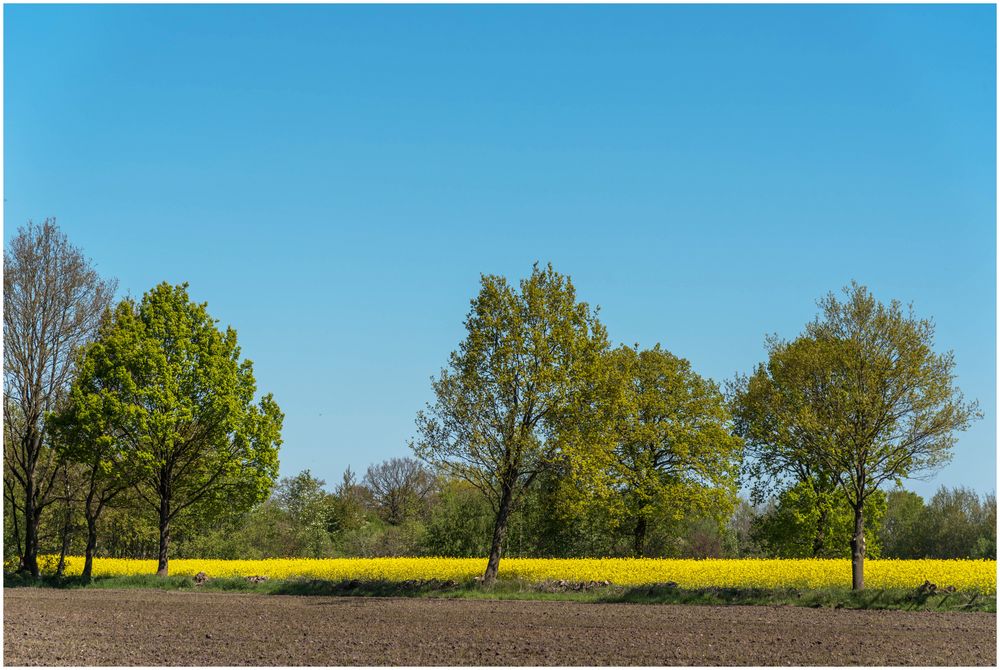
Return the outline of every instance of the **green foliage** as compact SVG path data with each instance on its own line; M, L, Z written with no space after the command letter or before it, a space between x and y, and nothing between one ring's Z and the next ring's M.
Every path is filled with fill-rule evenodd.
M768 555L783 558L847 558L851 557L850 542L853 532L853 511L842 494L836 491L818 492L808 481L795 485L781 493L773 507L755 521L752 536L765 550ZM876 492L865 501L864 514L866 526L871 532L871 538L866 544L866 555L871 558L880 557L879 532L886 505L884 492Z
M749 471L758 482L757 488L777 484L783 486L813 480L825 485L835 482L856 516L852 544L854 588L863 588L864 528L863 512L866 501L886 484L932 472L948 461L958 433L982 416L975 402L967 403L955 384L954 355L934 353L934 323L904 312L898 300L882 305L862 286L852 283L841 302L832 293L819 302L823 314L807 326L805 333L790 343L774 338L768 341L769 359L748 378L736 379L731 392L737 432L746 439L752 457Z
M483 556L489 551L489 538L493 520L493 512L487 501L477 489L463 480L447 479L441 483L435 502L430 511L422 548L424 554L438 556L470 557Z
M337 554L345 556L372 557L407 556L417 556L423 554L426 543L426 528L421 520L410 520L395 524L390 524L373 515L370 521L362 527L343 535L337 545Z
M599 479L606 461L601 451L608 451L592 432L600 427L595 417L607 338L603 327L587 303L577 302L575 290L569 278L537 265L516 291L502 276L485 276L466 320L466 338L451 355L448 366L433 383L435 402L417 416L418 438L412 445L417 456L448 474L464 479L480 490L495 510L494 532L486 578L494 579L508 519L520 496L539 474L567 459L574 474L589 482Z
M203 305L190 302L185 285L173 286L163 283L144 295L140 303L124 299L101 325L96 340L84 349L70 393L70 414L77 434L91 437L106 453L121 454L126 472L135 479L138 495L159 514L161 530L182 513L208 518L248 508L267 496L277 475L281 423L284 418L270 394L255 402L256 385L250 360L241 360L234 329L219 330ZM76 444L91 452L94 446ZM161 547L165 559L165 538Z
M219 330L204 306L189 301L185 286L158 285L139 301L125 300L104 316L95 341L80 350L70 391L44 426L64 471L64 496L39 525L38 543L45 553L82 552L81 511L106 502L97 555L141 557L171 556L234 558L427 555L484 556L566 557L643 555L668 557L845 556L855 534L853 507L859 504L870 533L863 553L893 557L996 557L996 498L943 488L926 506L917 495L899 490L883 494L883 483L932 470L947 460L956 433L980 415L954 386L953 359L932 353L933 326L891 305L878 304L863 287L852 286L844 303L830 296L821 303L823 314L793 341L768 340L769 361L731 386L729 405L713 382L696 374L688 362L659 347L610 349L596 311L578 300L569 278L537 265L529 278L512 287L503 277L485 276L466 320L466 337L433 384L436 401L418 416L414 452L437 469L401 457L370 466L360 484L349 469L332 494L307 470L275 484L282 414L269 394L258 400L250 361L242 360L233 329ZM745 439L749 455L744 470L757 503L776 495L764 513L736 496ZM5 559L17 553L19 513L5 496Z
M742 451L742 441L731 433L730 416L724 399L716 385L693 372L688 362L656 346L649 351L622 346L608 356L618 385L616 389L615 458L612 465L617 489L634 530L634 551L638 556L644 553L648 521L655 513L680 522L690 512L703 515L710 510L717 511L720 521L729 516L734 505Z
M988 496L984 505L975 493L965 488L946 489L942 487L932 498L922 515L921 524L924 536L924 554L930 558L951 558L971 549L974 558L996 558L996 508L995 497Z
M770 339L768 363L737 385L734 403L738 426L759 458L755 464L762 479L794 475L800 482L813 476L828 476L839 483L852 504L859 504L885 482L932 471L947 462L957 433L981 416L976 403L966 403L955 383L953 354L934 354L933 323L905 314L896 300L887 306L877 302L865 288L853 283L842 303L832 294L820 302L824 315L807 326L806 334L791 342Z
M879 540L883 548L883 555L890 558L920 558L923 553L923 540L926 530L923 525L923 517L925 509L924 501L920 496L912 492L898 488L888 492L885 516L879 535Z
M884 555L895 558L975 558L996 559L996 499L992 493L981 498L972 491L961 487L950 489L941 487L926 506L920 497L908 491L898 490L889 493L886 520L882 535L885 546Z
M520 491L564 452L585 460L585 452L560 439L566 418L574 413L585 378L593 373L607 344L604 329L586 303L577 303L572 282L552 269L535 267L529 279L522 280L519 293L501 276L483 276L481 289L466 320L467 336L433 384L436 401L416 419L420 438L412 444L417 455L447 472L471 482L498 507L505 487Z

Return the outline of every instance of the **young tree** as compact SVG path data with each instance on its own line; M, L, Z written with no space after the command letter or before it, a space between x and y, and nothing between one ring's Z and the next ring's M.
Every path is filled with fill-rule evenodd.
M852 282L842 303L833 293L819 302L823 314L807 326L805 334L793 342L769 341L769 360L739 386L733 400L745 439L756 448L758 456L792 468L799 464L834 478L853 512L852 555L852 585L857 591L864 588L865 525L864 504L884 483L929 474L948 461L957 433L981 415L975 402L967 403L955 384L954 355L934 353L934 323L904 311L898 301L880 304L865 287Z
M51 219L40 225L30 224L20 229L4 253L4 463L5 493L23 534L21 568L38 577L38 531L42 512L52 502L59 463L50 446L44 423L46 414L55 409L69 383L75 351L93 336L103 313L113 298L117 282L102 279L77 247L73 246Z
M130 380L106 366L110 363L102 342L114 337L116 325L109 309L97 333L97 341L81 349L76 365L76 373L66 398L57 412L48 416L47 425L53 436L53 445L61 460L73 466L78 473L77 493L81 500L87 531L84 566L81 575L85 580L91 577L98 536L98 524L102 514L115 498L137 483L143 465L137 448L116 420L122 409L121 404Z
M578 302L570 278L536 265L530 277L521 281L519 292L500 276L483 276L479 293L466 320L467 336L433 385L436 401L416 418L420 437L412 445L418 457L476 486L489 499L495 513L491 546L483 583L492 584L496 578L510 514L521 493L542 472L564 455L589 468L587 453L594 444L578 430L587 424L587 409L594 404L591 394L607 343L605 330L587 304Z
M730 416L724 398L715 384L701 377L691 369L690 364L656 345L653 349L645 350L623 346L609 355L621 385L620 410L616 427L615 466L633 523L633 554L643 556L650 515L660 505L672 507L672 516L680 518L686 510L706 511L721 506L727 518L736 500L736 491L742 454L742 441L731 433Z
M146 293L139 304L129 298L118 304L99 336L89 347L78 403L85 408L101 408L92 430L105 436L104 444L130 454L129 464L136 463L135 492L157 515L159 531L158 574L167 575L171 521L196 504L200 513L248 508L268 496L277 475L282 414L269 393L255 403L256 384L250 360L241 360L234 329L219 330L203 305L189 301L186 285L172 286L164 282Z

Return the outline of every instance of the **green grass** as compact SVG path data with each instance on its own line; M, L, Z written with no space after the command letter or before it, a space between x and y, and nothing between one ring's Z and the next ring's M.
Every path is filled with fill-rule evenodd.
M386 582L380 581L269 580L259 584L236 578L211 579L199 585L189 576L160 577L153 575L118 577L97 577L88 583L78 577L44 577L36 579L21 575L4 574L4 588L39 587L70 589L83 588L110 589L152 589L186 591L237 592L276 595L392 597L423 597L510 600L552 600L582 602L702 605L782 605L826 608L996 612L996 596L965 592L929 594L903 589L873 589L857 592L842 588L818 589L768 589L722 588L685 589L671 586L625 587L611 585L582 588L573 584L531 584L519 581L501 580L489 589L473 581L463 583L431 581Z

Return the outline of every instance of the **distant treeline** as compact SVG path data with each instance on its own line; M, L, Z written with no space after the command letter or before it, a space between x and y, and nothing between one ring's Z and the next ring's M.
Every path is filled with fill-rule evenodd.
M116 282L102 278L52 221L21 228L4 253L4 556L37 577L39 553L84 554L86 578L96 556L154 557L163 576L172 556L210 557L432 555L488 557L483 583L495 581L501 555L542 557L607 556L851 556L853 588L864 588L864 557L995 557L995 498L944 488L928 502L891 485L936 471L949 460L959 432L983 415L955 386L954 356L934 350L934 325L896 302L882 303L857 282L818 301L820 313L793 340L766 339L767 361L719 386L662 346L612 345L596 309L578 299L571 278L538 263L518 282L484 274L465 318L465 335L432 382L433 401L416 414L415 435L408 446L415 458L396 458L370 467L359 481L349 470L332 492L308 472L278 482L278 460L284 416L272 394L258 392L252 363L243 357L234 328L220 328L203 303L191 301L186 285L159 284L138 298L115 299Z
M247 512L210 521L191 516L175 530L174 557L250 559L275 557L486 556L494 514L479 492L463 481L434 475L426 466L411 458L396 458L371 467L359 481L350 469L333 489L307 471L280 480L270 497ZM731 513L690 513L676 519L666 508L653 516L644 556L686 558L811 557L850 558L850 513L846 508L832 514L826 532L831 540L823 551L812 553L817 516L787 496L756 506L741 498ZM894 489L887 494L870 529L869 556L902 559L937 558L996 558L996 499L991 493L981 497L969 489L941 487L928 502L910 490ZM612 522L612 516L597 505L578 517L562 517L550 482L540 482L530 490L512 518L505 555L515 557L635 556L631 528ZM157 558L158 526L136 501L126 499L107 513L97 547L98 555L122 558ZM79 512L63 506L47 517L41 535L43 553L57 555L63 548L63 531L69 529L68 553L79 555L84 551L86 524ZM17 541L9 522L4 526L7 557L17 556Z

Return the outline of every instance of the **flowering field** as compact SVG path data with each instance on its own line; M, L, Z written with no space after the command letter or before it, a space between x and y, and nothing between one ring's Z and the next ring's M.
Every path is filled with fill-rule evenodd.
M851 587L850 561L845 559L719 559L697 560L605 558L601 559L529 559L509 558L501 560L500 577L536 582L549 580L586 581L606 581L625 586L673 582L684 588L720 586L777 588L782 587L812 588L831 587ZM175 575L193 575L203 571L211 577L240 577L260 575L275 579L300 577L335 581L348 579L397 581L430 579L466 581L483 573L486 559L438 558L346 558L342 559L276 559L254 560L176 559L170 560L170 574ZM913 588L928 580L942 587L953 586L962 591L978 591L985 594L996 594L996 560L867 560L865 566L866 587L875 588ZM94 566L94 576L153 574L156 570L156 561L150 560L96 558ZM68 557L67 575L80 574L83 557Z

